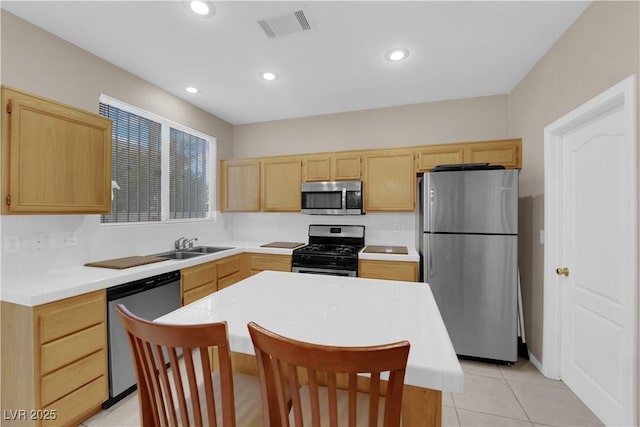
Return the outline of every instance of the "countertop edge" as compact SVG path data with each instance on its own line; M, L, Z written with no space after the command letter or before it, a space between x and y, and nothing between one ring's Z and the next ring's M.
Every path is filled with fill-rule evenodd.
M82 266L36 274L3 278L3 282L0 288L0 301L25 306L32 307L64 299L161 274L182 269L242 253L259 253L281 255L292 255L293 249L265 247L259 246L265 242L226 241L208 245L211 246L227 246L233 249L183 260L169 260L120 270L96 267L90 267ZM408 248L409 255L391 254L379 254L359 253L359 259L415 262L419 261L419 256L414 248Z

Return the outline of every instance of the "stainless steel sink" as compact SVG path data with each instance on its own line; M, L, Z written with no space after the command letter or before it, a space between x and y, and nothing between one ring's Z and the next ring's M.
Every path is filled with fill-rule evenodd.
M187 259L204 255L206 254L203 252L198 252L176 251L171 251L173 252L169 252L157 254L154 256L165 257L166 257L170 259L175 259L179 260L183 259Z
M190 248L186 249L186 251L193 253L208 254L215 253L227 250L234 249L233 247L225 247L205 246L198 246L200 247Z

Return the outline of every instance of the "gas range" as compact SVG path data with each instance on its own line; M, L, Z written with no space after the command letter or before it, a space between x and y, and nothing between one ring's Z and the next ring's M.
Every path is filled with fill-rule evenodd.
M292 258L292 272L346 276L357 276L358 266L358 253L364 246L364 226L358 225L325 225L311 224L309 228L309 244L294 250Z

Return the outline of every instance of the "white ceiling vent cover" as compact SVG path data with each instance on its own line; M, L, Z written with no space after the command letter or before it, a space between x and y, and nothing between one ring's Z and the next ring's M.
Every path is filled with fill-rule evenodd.
M311 27L303 11L299 10L293 12L267 19L264 19L257 21L260 26L269 38L273 38L293 33L311 30Z

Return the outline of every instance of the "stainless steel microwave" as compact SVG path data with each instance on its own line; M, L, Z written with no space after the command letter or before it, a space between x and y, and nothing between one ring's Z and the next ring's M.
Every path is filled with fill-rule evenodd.
M301 199L301 212L306 214L327 215L363 215L362 200L362 181L329 181L327 182L319 182L303 183L301 188L302 192Z

